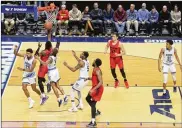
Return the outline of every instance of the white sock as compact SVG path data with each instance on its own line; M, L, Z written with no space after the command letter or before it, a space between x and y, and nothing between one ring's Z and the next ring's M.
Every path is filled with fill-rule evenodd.
M93 119L91 120L94 125L95 122L95 118L91 118Z
M31 102L32 101L31 97L28 97L28 101Z
M43 93L40 95L43 97L45 97L45 94Z
M165 94L166 93L166 89L163 89L163 93Z
M72 107L75 108L76 108L75 102L72 102Z
M62 99L59 97L58 100L58 102Z
M63 97L65 98L66 96L64 93Z

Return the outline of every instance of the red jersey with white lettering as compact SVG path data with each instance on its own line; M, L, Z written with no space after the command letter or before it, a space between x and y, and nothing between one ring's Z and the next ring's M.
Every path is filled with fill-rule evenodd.
M92 100L96 101L100 101L101 98L103 93L104 88L102 84L99 88L98 88L91 94ZM92 87L91 91L94 87L95 89L95 86L97 86L99 82L98 77L96 73L96 71L100 70L101 72L100 68L97 67L93 69L92 76Z
M116 44L113 45L114 41L113 40L109 40L110 53L110 57L118 57L114 54L118 53L116 54L120 54L120 49L121 51L120 45L120 41L118 40Z

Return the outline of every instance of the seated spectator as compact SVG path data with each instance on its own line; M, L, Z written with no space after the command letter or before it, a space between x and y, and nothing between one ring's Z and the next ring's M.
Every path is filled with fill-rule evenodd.
M1 13L1 34L5 34L4 29L5 31L4 18L4 13Z
M156 35L156 30L158 26L158 22L159 14L155 7L156 6L152 6L152 9L149 14L149 21L150 23L149 32L152 37L152 30L154 27L154 35Z
M162 31L163 25L167 25L167 28L170 34L172 35L172 30L170 18L170 14L168 10L167 11L167 7L168 6L164 5L162 11L160 11L159 16L159 20L160 28L159 26L160 30L160 34L162 35Z
M66 10L66 5L62 5L61 8L61 9L58 13L57 17L59 30L59 35L62 35L62 30L61 25L65 26L66 27L66 31L67 29L69 17L69 13L67 9Z
M16 31L17 31L16 35L19 35L20 33L19 28L18 28L20 24L23 24L24 25L24 29L23 34L26 35L28 34L26 32L27 28L27 24L28 22L26 20L26 13L17 13L16 16Z
M135 10L135 6L136 5L132 4L131 3L130 8L131 9L127 10L127 20L126 24L127 30L127 35L126 33L127 37L129 34L130 26L133 25L134 25L135 29L135 35L138 36L138 20L137 22L138 17L137 10Z
M107 25L111 25L113 28L113 18L114 10L112 8L110 3L107 4L107 10L106 8L103 12L104 20L104 25L106 31Z
M145 27L148 35L149 33L149 20L148 22L149 18L149 12L146 8L146 3L143 3L142 6L142 8L138 10L138 14L139 24L140 27L145 26Z
M181 32L181 11L178 10L178 6L176 4L174 7L174 10L171 11L172 27L175 27L178 33L180 34Z
M79 31L80 27L80 22L82 17L80 9L79 11L76 4L73 4L72 6L72 10L69 11L69 27L71 30L70 29L69 35L72 35L73 30L73 26L77 26L78 28L78 29L76 33L80 35L81 35L81 32Z
M13 13L5 13L4 16L4 23L5 29L5 33L9 35L10 32L14 26L15 22L15 14Z
M122 5L119 5L118 8L114 13L114 17L115 25L119 35L123 34L125 26L126 17L127 15L126 16L126 12L123 8Z
M98 3L94 3L94 9L92 10L90 14L92 19L92 21L91 21L95 30L96 26L99 26L99 33L103 33L103 14L102 10L98 8Z
M91 31L95 31L94 30L91 23L91 18L89 10L89 8L90 7L86 6L84 11L82 13L82 20L85 25L85 27L84 34L87 35L88 27Z

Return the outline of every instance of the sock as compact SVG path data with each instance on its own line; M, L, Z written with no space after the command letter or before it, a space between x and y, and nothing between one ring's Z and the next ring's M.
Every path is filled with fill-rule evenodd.
M31 102L32 101L31 97L28 97L28 101Z
M59 97L58 100L58 102L62 99Z
M72 106L74 109L76 107L75 104L74 100L71 100Z
M165 94L166 93L166 89L163 89L163 93Z
M79 99L80 105L83 105L82 99L81 98Z
M91 118L93 119L91 120L94 125L95 122L95 118Z
M45 94L43 93L40 95L43 97L45 97Z
M64 94L63 97L65 98L67 95Z

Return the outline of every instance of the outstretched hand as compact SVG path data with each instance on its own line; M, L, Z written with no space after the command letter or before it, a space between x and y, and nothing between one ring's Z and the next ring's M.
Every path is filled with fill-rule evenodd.
M73 57L74 56L76 56L76 54L74 50L72 50Z
M38 44L39 49L42 45L39 41Z
M16 45L14 45L14 50L17 50L18 46Z
M68 65L66 61L63 62L63 63L66 67Z

